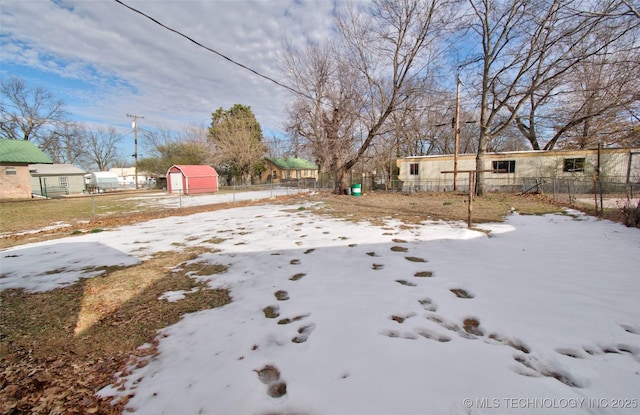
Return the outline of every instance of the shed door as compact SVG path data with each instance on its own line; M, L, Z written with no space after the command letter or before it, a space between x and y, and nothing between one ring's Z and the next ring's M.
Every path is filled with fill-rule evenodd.
M170 173L170 183L171 193L178 193L182 192L183 188L182 173L176 172L178 173Z

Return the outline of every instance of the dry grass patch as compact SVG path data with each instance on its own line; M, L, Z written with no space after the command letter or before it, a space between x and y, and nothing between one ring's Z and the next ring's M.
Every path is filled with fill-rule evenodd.
M0 364L0 413L120 413L125 401L115 408L94 396L98 390L114 381L114 374L124 370L132 355L154 354L154 347L141 351L137 348L146 343L153 343L159 329L176 323L184 314L220 306L231 301L228 292L223 290L212 290L189 276L195 271L189 262L204 252L198 248L181 253L167 252L158 254L144 263L129 267L109 270L102 276L82 280L68 287L40 293L30 293L14 289L0 292L0 354L3 358ZM180 301L170 302L158 299L165 291L193 291ZM204 267L200 263L200 270L225 272L225 266ZM180 269L180 264L186 264L184 269Z
M401 193L369 192L359 197L353 197L324 193L311 196L305 196L305 201L317 201L323 203L315 205L310 209L317 213L340 218L355 222L366 221L375 225L384 226L385 222L390 219L400 220L407 226L429 220L455 220L466 221L468 213L467 207L468 195L461 193L444 192L440 193L418 193L411 195ZM491 193L483 197L474 197L473 212L473 223L502 221L513 209L522 214L543 214L561 211L559 205L540 195L518 195L510 193Z

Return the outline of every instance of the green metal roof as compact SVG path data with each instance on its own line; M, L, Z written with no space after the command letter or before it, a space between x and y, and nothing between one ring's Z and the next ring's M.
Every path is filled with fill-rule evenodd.
M282 169L309 169L313 170L318 169L317 165L307 160L298 158L288 158L279 157L275 158L268 158L269 162L270 161Z
M0 139L0 163L21 163L32 164L36 163L43 164L53 164L53 161L47 156L34 144L28 141L22 140Z

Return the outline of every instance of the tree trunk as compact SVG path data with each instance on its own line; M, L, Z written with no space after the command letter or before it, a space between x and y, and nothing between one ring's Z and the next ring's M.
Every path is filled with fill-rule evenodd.
M334 190L336 194L342 195L346 194L345 189L349 186L345 183L347 171L344 167L339 167L335 169L335 183Z

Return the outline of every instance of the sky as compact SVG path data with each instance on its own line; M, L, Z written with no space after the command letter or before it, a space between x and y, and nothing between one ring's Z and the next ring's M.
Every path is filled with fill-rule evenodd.
M32 86L42 86L57 98L64 100L71 119L94 125L114 126L133 141L130 114L145 117L137 122L140 129L178 129L187 124L199 123L210 124L212 111L238 104L250 106L266 135L282 132L287 106L293 96L287 90L246 70L168 30L113 0L0 0L1 60L0 74L3 80L16 75ZM334 2L329 0L162 0L122 0L127 4L152 17L163 24L272 79L283 81L278 59L284 39L318 41L331 33Z
M211 287L230 289L232 302L221 307L190 314L158 333L158 354L101 390L100 395L117 399L124 394L134 394L126 409L136 414L305 414L309 415L540 414L636 414L640 403L640 278L640 230L568 210L563 214L528 216L513 213L502 223L488 223L469 230L463 222L428 221L409 227L392 218L377 226L315 215L313 202L285 206L268 200L272 193L246 194L266 201L261 205L155 220L94 233L3 249L0 288L22 287L30 291L48 290L94 276L90 266L135 265L161 251L196 246L215 247L192 262L228 265L226 273L194 277ZM215 195L184 197L192 204L215 203ZM157 301L180 301L188 292L166 292ZM89 260L78 261L78 253L101 252ZM175 199L147 199L147 203L175 203ZM269 319L263 310L270 306L278 316Z

